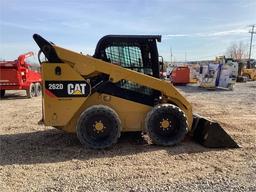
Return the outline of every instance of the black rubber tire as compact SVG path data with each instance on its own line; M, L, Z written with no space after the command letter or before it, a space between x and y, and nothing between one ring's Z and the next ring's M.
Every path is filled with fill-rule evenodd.
M243 75L247 78L247 81L250 81L251 79L249 74L247 74Z
M41 84L40 83L36 83L35 86L35 95L36 97L41 95L42 91Z
M34 97L36 92L36 87L34 83L31 83L29 87L26 91L27 97L30 98Z
M87 147L94 149L102 149L110 147L117 142L121 134L121 121L117 114L114 110L107 106L103 105L95 105L93 106L92 106L87 109L81 114L77 124L76 129L77 136L80 142ZM96 120L97 122L101 121L104 125L104 128L102 132L98 132L94 127Z
M184 113L181 109L174 105L170 104L162 104L155 106L147 115L145 121L145 128L147 133L154 144L165 146L172 146L180 143L184 138L188 131L188 124L187 119ZM171 122L169 127L166 129L161 128L160 123L163 119L167 119Z
M0 90L0 98L3 98L5 95L5 90Z

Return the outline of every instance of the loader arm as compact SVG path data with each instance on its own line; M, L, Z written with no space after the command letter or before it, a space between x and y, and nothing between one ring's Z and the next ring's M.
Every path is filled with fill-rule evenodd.
M159 91L162 93L163 97L167 99L167 102L173 103L181 108L185 112L188 122L190 128L191 128L193 119L192 109L191 104L187 101L185 97L181 95L177 89L171 84L163 80L159 79L128 69L119 66L114 64L110 63L88 56L76 53L72 51L53 45L54 48L58 56L63 62L67 63L78 73L85 77L90 76L95 73L103 73L109 75L109 80L115 83L121 80L127 80Z

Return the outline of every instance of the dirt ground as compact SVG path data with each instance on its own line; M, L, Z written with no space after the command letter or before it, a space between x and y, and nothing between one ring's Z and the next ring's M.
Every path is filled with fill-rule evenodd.
M194 87L179 87L193 105L195 112L219 121L239 144L242 148L236 149L207 149L187 139L178 146L172 147L161 147L148 144L144 142L139 142L131 136L123 136L115 146L108 150L96 151L83 148L79 143L75 135L69 135L52 128L36 125L41 116L41 98L26 99L23 92L7 92L7 97L0 102L0 191L7 191L256 191L256 82L237 83L234 91L219 90L215 91L207 91Z

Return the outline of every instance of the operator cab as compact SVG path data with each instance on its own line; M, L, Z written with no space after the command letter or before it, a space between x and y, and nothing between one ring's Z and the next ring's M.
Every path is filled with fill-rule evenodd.
M129 69L152 76L159 78L159 63L158 59L159 59L156 41L161 42L161 36L157 35L152 36L146 35L107 35L100 39L97 45L95 52L94 57L111 63L116 64Z
M146 35L107 35L100 39L97 45L94 56L95 58L103 60L110 63L148 75L158 78L160 77L160 66L158 53L157 46L157 42L161 42L161 36L157 35L152 36ZM116 95L125 99L131 100L145 104L150 105L154 105L154 102L160 97L160 92L138 84L126 80L122 80L116 84L110 83L101 90L99 92Z

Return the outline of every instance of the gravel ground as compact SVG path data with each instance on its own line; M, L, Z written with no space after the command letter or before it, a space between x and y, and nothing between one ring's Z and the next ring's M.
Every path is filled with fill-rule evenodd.
M108 150L96 151L83 148L79 143L75 135L69 135L53 128L36 125L41 117L41 98L26 99L23 92L17 92L13 91L7 92L7 97L0 101L0 150L0 191L256 191L256 98L256 82L237 83L234 91L219 90L215 91L207 91L196 87L188 86L179 88L193 105L194 111L212 119L219 121L239 144L242 148L236 149L207 149L193 142L189 137L177 147L158 147L135 139L130 135L123 135L118 144Z

